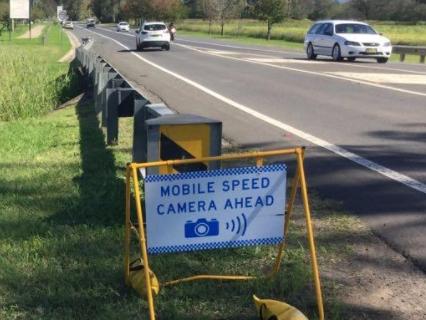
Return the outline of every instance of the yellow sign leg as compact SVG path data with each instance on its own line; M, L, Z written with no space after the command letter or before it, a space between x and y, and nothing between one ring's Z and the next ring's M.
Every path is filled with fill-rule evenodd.
M306 223L308 241L310 249L311 263L313 274L316 296L318 311L320 320L324 320L324 314L323 301L321 289L320 279L317 260L316 254L316 250L314 241L313 228L312 226L310 210L308 198L307 187L305 176L303 161L303 154L304 150L299 147L296 151L298 167L298 171L300 176L300 180L302 197L304 208Z

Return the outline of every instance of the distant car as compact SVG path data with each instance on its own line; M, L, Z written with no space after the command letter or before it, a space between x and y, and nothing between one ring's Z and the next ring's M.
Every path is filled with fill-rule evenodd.
M122 21L117 24L117 32L124 31L125 31L129 32L130 30L129 24L126 22Z
M95 19L87 19L86 26L88 28L95 27L96 23Z
M334 61L339 61L346 57L349 61L353 61L357 58L372 58L376 59L378 63L386 63L391 55L392 51L392 46L389 39L378 34L372 27L367 24L362 22L343 20L327 20L325 21L319 21L312 25L305 37L304 44L305 49L308 59L315 59L318 55L331 56Z
M139 29L135 31L137 33L136 38L136 46L137 50L142 50L149 47L159 47L165 50L170 50L170 34L168 29L164 22L145 22Z
M73 22L69 21L65 21L63 24L63 28L68 29L74 29L74 27Z

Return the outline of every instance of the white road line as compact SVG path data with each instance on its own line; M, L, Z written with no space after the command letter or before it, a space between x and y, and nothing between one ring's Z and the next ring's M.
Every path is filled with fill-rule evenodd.
M224 47L236 49L241 49L245 50L271 53L286 54L291 54L305 57L305 54L297 51L283 51L273 50L261 49L242 47L240 46L228 45L198 41L183 39L178 39L179 43L180 41L187 42L197 44L202 44L214 46ZM348 67L366 68L370 69L387 70L399 71L403 72L419 74L426 74L426 72L420 71L415 71L403 69L396 68L382 67L378 67L370 65L366 66L367 65L361 65L354 63L343 62L345 63L339 63L339 66ZM322 62L336 63L331 61L323 61L319 60Z
M287 70L302 73L323 77L341 80L383 89L408 94L426 97L426 93L410 90L379 84L361 80L348 78L336 75L313 71L306 70L297 68L273 64L259 61L254 61L249 59L243 58L232 57L227 55L225 56L211 52L206 51L198 49L198 48L180 44L174 44L182 47L205 54L220 57L224 59L228 59L250 63L262 65L267 66L274 68Z
M306 56L302 53L297 51L285 51L262 49L245 47L232 45L229 45L214 43L199 41L190 40L184 39L178 39L178 41L200 44L211 45L229 48L246 50L251 51L255 51L271 53L286 54L297 54L295 55Z
M303 139L343 157L380 174L405 185L412 189L419 191L426 194L426 184L400 173L385 167L331 143L295 128L291 126L259 112L226 97L200 84L150 61L134 52L129 52L139 59L155 68L164 72L176 78L233 107L271 125L293 134ZM130 50L130 48L114 39L98 33L88 30L89 31L114 42L125 49Z

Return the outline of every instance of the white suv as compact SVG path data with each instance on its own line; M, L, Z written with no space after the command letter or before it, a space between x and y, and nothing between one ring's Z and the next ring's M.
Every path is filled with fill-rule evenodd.
M305 37L304 44L308 59L315 59L318 55L331 56L335 61L339 61L346 57L349 61L353 61L357 58L374 58L380 63L386 63L391 55L392 51L391 43L389 39L378 34L372 27L365 23L355 21L331 20L325 21L318 21L310 28Z
M145 22L140 28L140 29L135 31L137 35L136 36L136 46L137 50L142 50L149 47L159 47L166 50L170 50L170 34L168 29L165 24L166 23L160 22Z

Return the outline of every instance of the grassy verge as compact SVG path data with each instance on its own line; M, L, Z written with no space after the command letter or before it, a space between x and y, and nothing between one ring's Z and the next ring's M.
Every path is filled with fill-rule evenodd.
M0 186L2 196L0 200L0 319L30 318L35 319L90 319L145 318L148 306L133 290L123 287L122 264L124 204L124 168L130 157L132 120L121 121L120 145L105 148L103 135L91 104L81 104L75 107L56 111L38 119L29 119L0 123ZM159 319L258 319L250 296L256 293L259 297L283 300L296 306L315 320L315 304L310 274L310 265L301 207L297 205L289 239L289 247L280 273L274 279L245 282L198 282L162 289L156 301ZM272 263L277 249L270 247L251 247L251 248L158 256L151 259L152 267L162 281L195 273L247 273L262 274ZM321 220L318 247L321 269L330 262L346 258L350 253L350 243L341 240L348 232L354 232L354 219L339 215L328 204L314 199L312 206L317 220ZM323 277L327 319L342 319L347 307L339 301L334 280Z
M2 41L0 48L0 74L2 74L2 88L0 92L0 120L9 120L41 115L72 96L72 76L69 72L69 65L57 62L70 48L70 43L58 25L47 25L42 37L31 39L20 39L14 38L10 41ZM18 29L17 33L23 31Z

